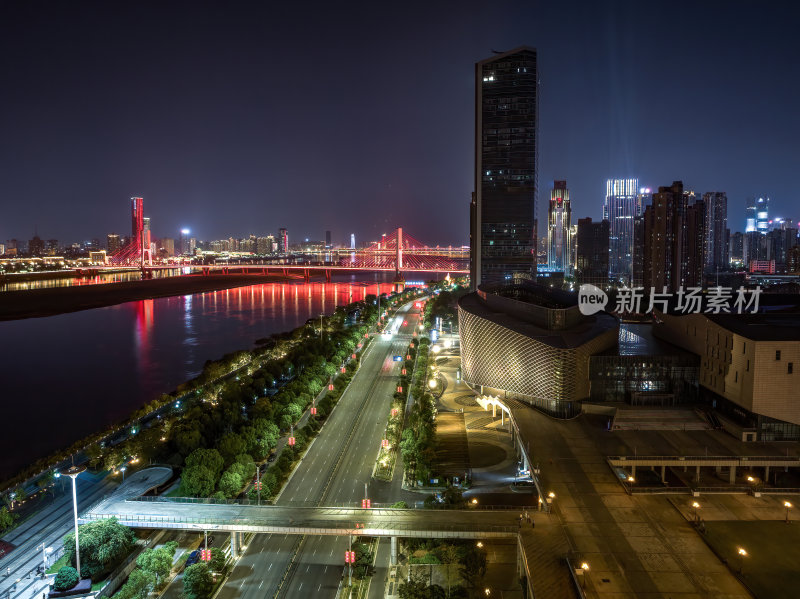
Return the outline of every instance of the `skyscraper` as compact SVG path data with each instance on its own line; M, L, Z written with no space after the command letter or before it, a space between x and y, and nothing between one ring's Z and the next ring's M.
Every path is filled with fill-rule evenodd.
M745 233L756 231L766 233L769 227L768 209L769 203L769 198L758 198L752 197L747 199L746 204L746 224Z
M630 285L633 278L633 259L634 219L642 214L642 208L641 201L638 195L638 179L611 179L607 180L605 201L603 209L603 219L609 221L610 232L609 243L609 282Z
M725 192L708 192L702 195L705 206L705 232L706 236L705 253L705 270L710 273L729 269L729 232L727 224L727 197Z
M646 207L643 218L644 228L643 283L646 290L653 288L658 294L664 290L675 294L681 286L692 287L701 286L704 265L705 229L705 206L702 200L698 200L696 194L684 193L682 181L674 181L671 187L659 187L658 193L653 194L652 204Z
M523 46L513 50L497 54L475 64L475 184L470 213L471 269L471 284L510 282L515 279L530 279L536 275L536 249L537 145L538 85L537 54L535 49Z
M326 229L325 234L325 246L326 248L330 248L332 247L331 238L331 231Z
M570 244L571 212L569 194L565 181L554 181L554 187L551 193L548 214L547 248L548 254L548 268L551 272L556 271L564 272L567 276L571 275L570 268L570 257L571 253Z
M286 228L279 228L279 242L278 253L284 255L288 254L288 232Z
M355 235L356 234L352 233L350 235L350 249L355 249L356 245L355 244Z
M592 222L591 218L578 219L576 241L576 256L575 277L578 284L588 283L603 288L608 285L609 237L609 223L606 219L599 222Z
M109 255L113 255L119 250L121 246L120 239L119 235L111 233L107 235L107 250Z

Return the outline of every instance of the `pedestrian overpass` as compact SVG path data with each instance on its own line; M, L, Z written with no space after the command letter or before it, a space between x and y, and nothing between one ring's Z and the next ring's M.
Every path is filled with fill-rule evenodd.
M504 509L493 510L477 509L455 510L389 508L322 507L299 505L261 505L214 502L189 498L174 498L146 497L125 499L112 497L98 503L78 517L81 523L114 517L122 524L135 528L181 529L243 533L305 534L338 536L351 535L379 537L452 538L487 539L516 537L519 527L519 511Z

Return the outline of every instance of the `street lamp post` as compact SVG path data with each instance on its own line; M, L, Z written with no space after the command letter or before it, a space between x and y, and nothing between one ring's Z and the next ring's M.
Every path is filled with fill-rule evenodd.
M789 510L794 506L788 501L784 501L784 506L786 509L786 516L785 520L786 524L790 524L789 515Z
M81 573L79 545L78 516L76 486L76 479L80 474L86 470L85 466L76 466L74 465L62 472L63 475L68 476L72 479L73 510L74 516L75 542L76 564L76 568L79 580L81 577Z
M124 465L119 468L119 469L122 473L122 481L124 484L125 472L127 468L125 465Z
M586 576L587 578L590 567L589 569L589 564L586 562L582 562L581 565L582 575L583 573L582 580L582 587L585 591L586 585Z
M700 506L701 505L697 502L695 501L691 504L694 509L694 519L696 523L699 522L698 512L697 511Z
M738 569L739 574L742 574L743 566L743 558L747 556L748 555L747 551L744 548L740 547L736 550L739 556L739 571Z

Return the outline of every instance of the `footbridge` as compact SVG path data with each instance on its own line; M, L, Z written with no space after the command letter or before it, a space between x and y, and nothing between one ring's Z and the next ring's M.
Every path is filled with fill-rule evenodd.
M129 499L112 497L95 505L78 517L81 523L113 517L126 526L137 528L181 529L231 532L236 533L263 533L311 535L436 538L467 538L472 539L515 538L519 531L518 509L474 509L458 510L375 508L258 505L233 503L221 503L175 498L146 497Z

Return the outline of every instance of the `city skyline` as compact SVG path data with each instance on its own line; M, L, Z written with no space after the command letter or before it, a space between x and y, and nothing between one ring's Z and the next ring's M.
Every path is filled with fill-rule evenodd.
M472 129L471 66L494 49L504 50L528 43L540 54L541 138L537 219L543 220L550 180L570 180L575 217L600 217L605 179L634 176L651 188L677 178L700 192L720 190L728 195L729 228L735 231L747 197L771 197L770 214L795 218L791 165L796 163L798 123L788 117L790 98L797 94L797 80L779 75L790 67L795 41L789 30L790 7L752 14L745 4L709 3L676 10L665 3L644 8L628 2L609 8L584 5L576 12L537 4L520 11L514 23L490 24L489 8L466 4L457 12L429 6L430 22L420 22L412 9L399 15L378 38L371 16L354 9L319 13L322 21L301 29L301 15L286 7L278 19L264 19L259 7L233 11L195 6L181 12L187 27L175 33L158 24L178 12L178 5L162 7L155 20L151 7L128 9L96 5L96 10L73 11L53 4L40 12L20 4L12 7L3 26L5 113L3 162L8 170L5 193L15 207L0 227L0 239L28 237L36 225L45 238L80 239L123 231L124 218L113 204L138 195L148 200L155 238L173 234L189 226L201 240L245 232L254 219L290 229L303 239L331 229L335 239L353 232L365 240L400 224L431 243L462 244L467 241ZM670 54L639 43L641 31L678 24ZM705 92L665 100L647 91L670 78ZM550 25L564 18L579 41L566 48ZM681 44L677 41L702 39L705 30L726 31L713 45ZM121 42L133 31L145 33L150 43L136 46ZM760 26L774 34L757 42L743 33ZM746 127L736 129L737 144L730 143L733 123L745 118ZM751 84L742 89L739 74L745 68L752 74ZM350 35L331 36L327 28L333 23ZM315 77L302 76L313 62ZM419 41L408 45L407 30ZM361 50L374 43L374 56ZM703 140L716 140L713 153ZM93 48L104 47L102 61ZM448 22L446 30L433 23Z

